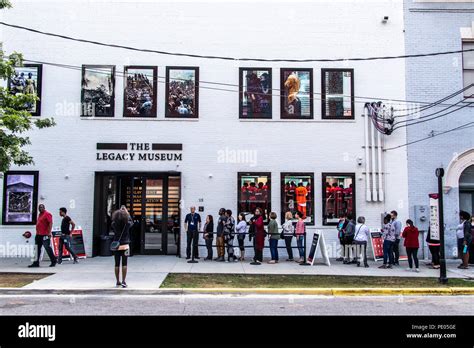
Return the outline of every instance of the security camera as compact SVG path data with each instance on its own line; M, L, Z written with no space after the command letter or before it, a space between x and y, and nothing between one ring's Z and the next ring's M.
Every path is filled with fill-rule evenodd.
M363 159L360 157L358 157L357 159L357 163L360 167L362 164Z
M389 18L389 16L384 16L382 20L382 24L383 22L384 24L388 22Z

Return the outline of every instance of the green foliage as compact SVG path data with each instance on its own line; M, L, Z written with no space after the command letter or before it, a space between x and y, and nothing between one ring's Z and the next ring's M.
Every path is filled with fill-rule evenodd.
M0 173L7 171L12 164L20 166L34 164L33 159L23 147L31 144L30 139L22 134L36 127L38 129L50 127L55 125L54 119L42 118L33 118L30 113L26 110L25 104L34 102L38 99L36 96L23 94L11 95L6 88L0 86ZM23 65L23 59L21 54L15 52L6 57L4 52L0 50L0 79L7 80L14 76L15 68ZM11 7L9 1L5 1L0 0L0 8Z
M0 0L0 9L9 8L13 7L12 6L10 1L8 0Z

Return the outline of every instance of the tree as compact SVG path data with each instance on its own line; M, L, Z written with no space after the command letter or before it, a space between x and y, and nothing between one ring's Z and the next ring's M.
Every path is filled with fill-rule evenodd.
M20 166L34 164L33 158L29 154L23 147L32 144L30 140L24 133L36 127L39 129L50 127L55 125L54 119L44 118L33 118L27 110L27 105L35 102L39 99L35 95L21 94L12 95L7 88L0 87L0 173L3 173L9 169L12 164ZM23 56L19 53L15 52L7 56L0 49L0 79L5 80L13 78L15 73L15 67L23 66ZM0 0L0 9L11 8L11 4L9 0Z

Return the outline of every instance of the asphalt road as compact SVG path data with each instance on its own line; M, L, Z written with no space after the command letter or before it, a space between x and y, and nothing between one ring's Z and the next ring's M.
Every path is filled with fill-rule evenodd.
M246 316L257 315L472 315L474 311L474 298L470 296L382 296L360 297L299 296L283 295L247 295L243 296L227 295L99 295L0 295L0 315L145 315L242 315Z

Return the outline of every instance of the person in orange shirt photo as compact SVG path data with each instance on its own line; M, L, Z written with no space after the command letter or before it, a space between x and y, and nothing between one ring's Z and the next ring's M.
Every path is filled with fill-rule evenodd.
M307 209L306 204L307 200L308 190L304 187L302 182L300 182L295 190L296 195L297 209L299 211L303 214L304 218L306 218L306 213Z

